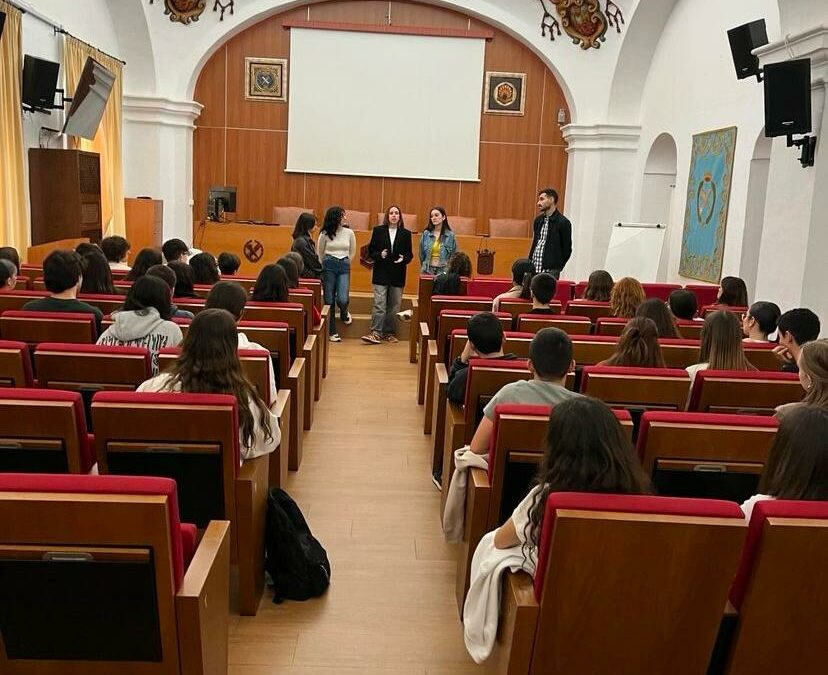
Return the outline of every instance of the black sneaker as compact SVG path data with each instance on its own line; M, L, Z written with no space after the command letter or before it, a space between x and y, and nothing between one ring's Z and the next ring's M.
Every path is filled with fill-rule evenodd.
M442 477L440 473L434 472L431 477L432 482L439 491L442 491Z

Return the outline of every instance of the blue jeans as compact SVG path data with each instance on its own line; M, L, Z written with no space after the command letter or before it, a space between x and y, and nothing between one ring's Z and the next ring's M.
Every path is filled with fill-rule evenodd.
M326 255L322 262L323 269L322 274L323 280L324 300L325 304L330 305L329 324L329 335L337 334L336 325L336 309L339 308L340 317L343 321L348 316L350 272L350 261L347 257L341 259Z

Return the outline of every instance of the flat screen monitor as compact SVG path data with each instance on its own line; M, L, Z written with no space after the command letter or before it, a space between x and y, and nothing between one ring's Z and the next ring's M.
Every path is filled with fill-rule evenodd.
M58 63L34 57L30 55L25 55L22 82L22 102L24 109L46 112L54 108L54 102L60 66Z
M63 129L63 133L92 140L95 136L106 107L116 76L92 58L88 58L72 100L71 106Z
M236 186L214 186L210 188L208 199L208 213L211 219L215 220L219 220L223 212L236 213Z

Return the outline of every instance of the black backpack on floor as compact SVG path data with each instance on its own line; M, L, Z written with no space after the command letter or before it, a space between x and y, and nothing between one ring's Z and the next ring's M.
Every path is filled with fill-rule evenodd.
M303 600L322 595L329 586L331 570L326 551L312 535L303 515L295 502L283 489L272 488L268 495L265 542L266 550L265 568L271 577L275 586L274 603L281 603L284 599Z

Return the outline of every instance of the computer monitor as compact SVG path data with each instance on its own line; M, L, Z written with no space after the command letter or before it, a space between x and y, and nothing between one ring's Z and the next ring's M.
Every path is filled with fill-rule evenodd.
M220 220L223 213L226 212L236 213L236 186L214 186L210 188L208 199L208 215L211 220Z

